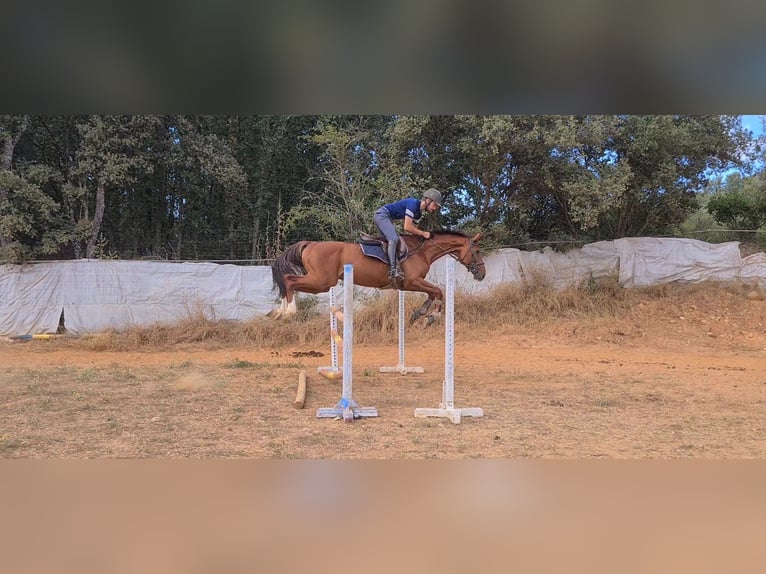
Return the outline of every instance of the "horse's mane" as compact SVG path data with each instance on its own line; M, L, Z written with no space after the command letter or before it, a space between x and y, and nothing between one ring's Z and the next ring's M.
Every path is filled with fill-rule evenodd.
M438 234L451 235L455 235L465 237L469 237L471 235L461 230L453 229L439 229L441 230L436 230L432 233Z
M463 237L471 237L471 235L463 231L455 229L438 229L431 232L435 235L447 235ZM408 237L413 238L420 239L419 236L407 234L402 234L401 237Z

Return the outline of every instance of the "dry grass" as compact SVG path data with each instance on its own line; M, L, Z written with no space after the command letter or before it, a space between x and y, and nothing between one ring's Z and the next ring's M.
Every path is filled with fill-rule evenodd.
M456 300L456 319L474 328L485 326L491 329L510 324L526 326L542 322L564 318L574 318L616 316L623 314L636 300L638 294L622 288L615 281L588 282L580 287L556 290L551 287L530 284L520 287L512 285L499 286L487 295L457 295Z
M458 294L455 299L456 322L470 330L490 332L515 326L527 327L563 320L622 320L640 306L650 303L655 313L673 315L684 309L692 310L724 306L736 308L744 303L744 287L712 283L694 284L672 284L642 289L622 289L614 279L588 282L579 287L560 290L531 284L521 287L509 285L499 286L488 294L476 295ZM182 344L203 344L210 348L238 345L252 345L263 348L275 348L323 344L328 340L328 321L326 315L309 307L294 318L276 321L267 317L257 317L245 322L237 322L209 319L200 311L174 324L159 324L122 331L109 331L81 340L85 349L97 351L118 350L122 351L145 347L164 348ZM357 343L396 343L398 330L397 293L386 292L369 301L356 312L354 338ZM428 327L422 322L414 326L408 325L408 341L428 340L441 337L443 332L437 327ZM406 317L422 303L423 296L411 295L406 298Z

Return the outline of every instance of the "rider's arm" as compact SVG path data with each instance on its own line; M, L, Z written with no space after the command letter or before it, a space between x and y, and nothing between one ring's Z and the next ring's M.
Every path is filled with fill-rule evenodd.
M405 216L403 226L404 231L408 232L408 233L426 238L429 238L429 233L421 230L416 226L412 218L408 216Z

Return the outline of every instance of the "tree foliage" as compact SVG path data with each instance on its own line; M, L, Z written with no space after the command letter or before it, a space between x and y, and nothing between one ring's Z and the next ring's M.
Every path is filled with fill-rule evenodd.
M290 240L331 238L352 241L358 237L360 232L371 232L372 214L383 202L376 178L379 171L378 163L383 152L378 146L385 123L363 117L359 118L330 118L319 121L304 139L318 150L317 161L312 173L311 181L315 184L304 189L304 193L298 204L292 207L285 221L285 231Z
M758 177L743 178L738 174L733 174L727 178L723 186L707 201L707 210L717 222L732 230L758 230L766 225L766 187L762 178Z
M527 242L580 241L672 233L698 208L698 196L715 174L732 167L752 168L742 150L756 148L751 134L743 131L737 116L487 116L465 115L403 116L140 116L0 116L0 258L21 260L50 257L95 257L107 252L126 258L147 257L178 259L257 260L273 257L288 244L301 239L353 239L362 231L373 231L372 214L378 206L435 187L446 192L442 213L427 225L481 229L494 245L519 245ZM763 218L756 188L710 199L709 212L725 225L761 226Z

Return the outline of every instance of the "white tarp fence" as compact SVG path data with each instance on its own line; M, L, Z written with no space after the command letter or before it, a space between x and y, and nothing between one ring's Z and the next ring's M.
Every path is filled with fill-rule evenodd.
M63 311L67 332L77 334L171 322L199 313L213 319L244 320L263 315L276 306L276 291L272 290L271 268L267 266L242 266L207 263L136 261L77 260L0 266L0 335L19 335L56 332ZM741 259L738 242L713 244L691 239L661 238L626 238L612 241L594 243L562 254L549 249L527 253L516 249L501 249L485 257L487 273L484 281L477 283L461 265L456 268L457 290L470 293L483 293L500 284L542 283L558 289L576 285L590 278L615 276L623 287L641 287L677 281L739 281L766 287L766 254L760 253ZM438 261L429 272L428 281L444 285L444 264ZM376 290L359 288L361 295L374 296ZM320 306L327 306L327 294L317 296Z
M0 334L11 335L56 332L62 312L68 333L79 334L173 321L201 312L211 319L245 320L255 315L265 313L274 306L275 293L271 292L272 282L270 267L264 266L240 266L209 263L182 263L143 261L76 260L19 265L0 265Z
M642 287L678 281L692 282L711 281L728 281L738 279L742 263L738 242L712 244L697 240L687 239L645 238L631 238L612 241L619 256L619 281L621 285L632 287Z

